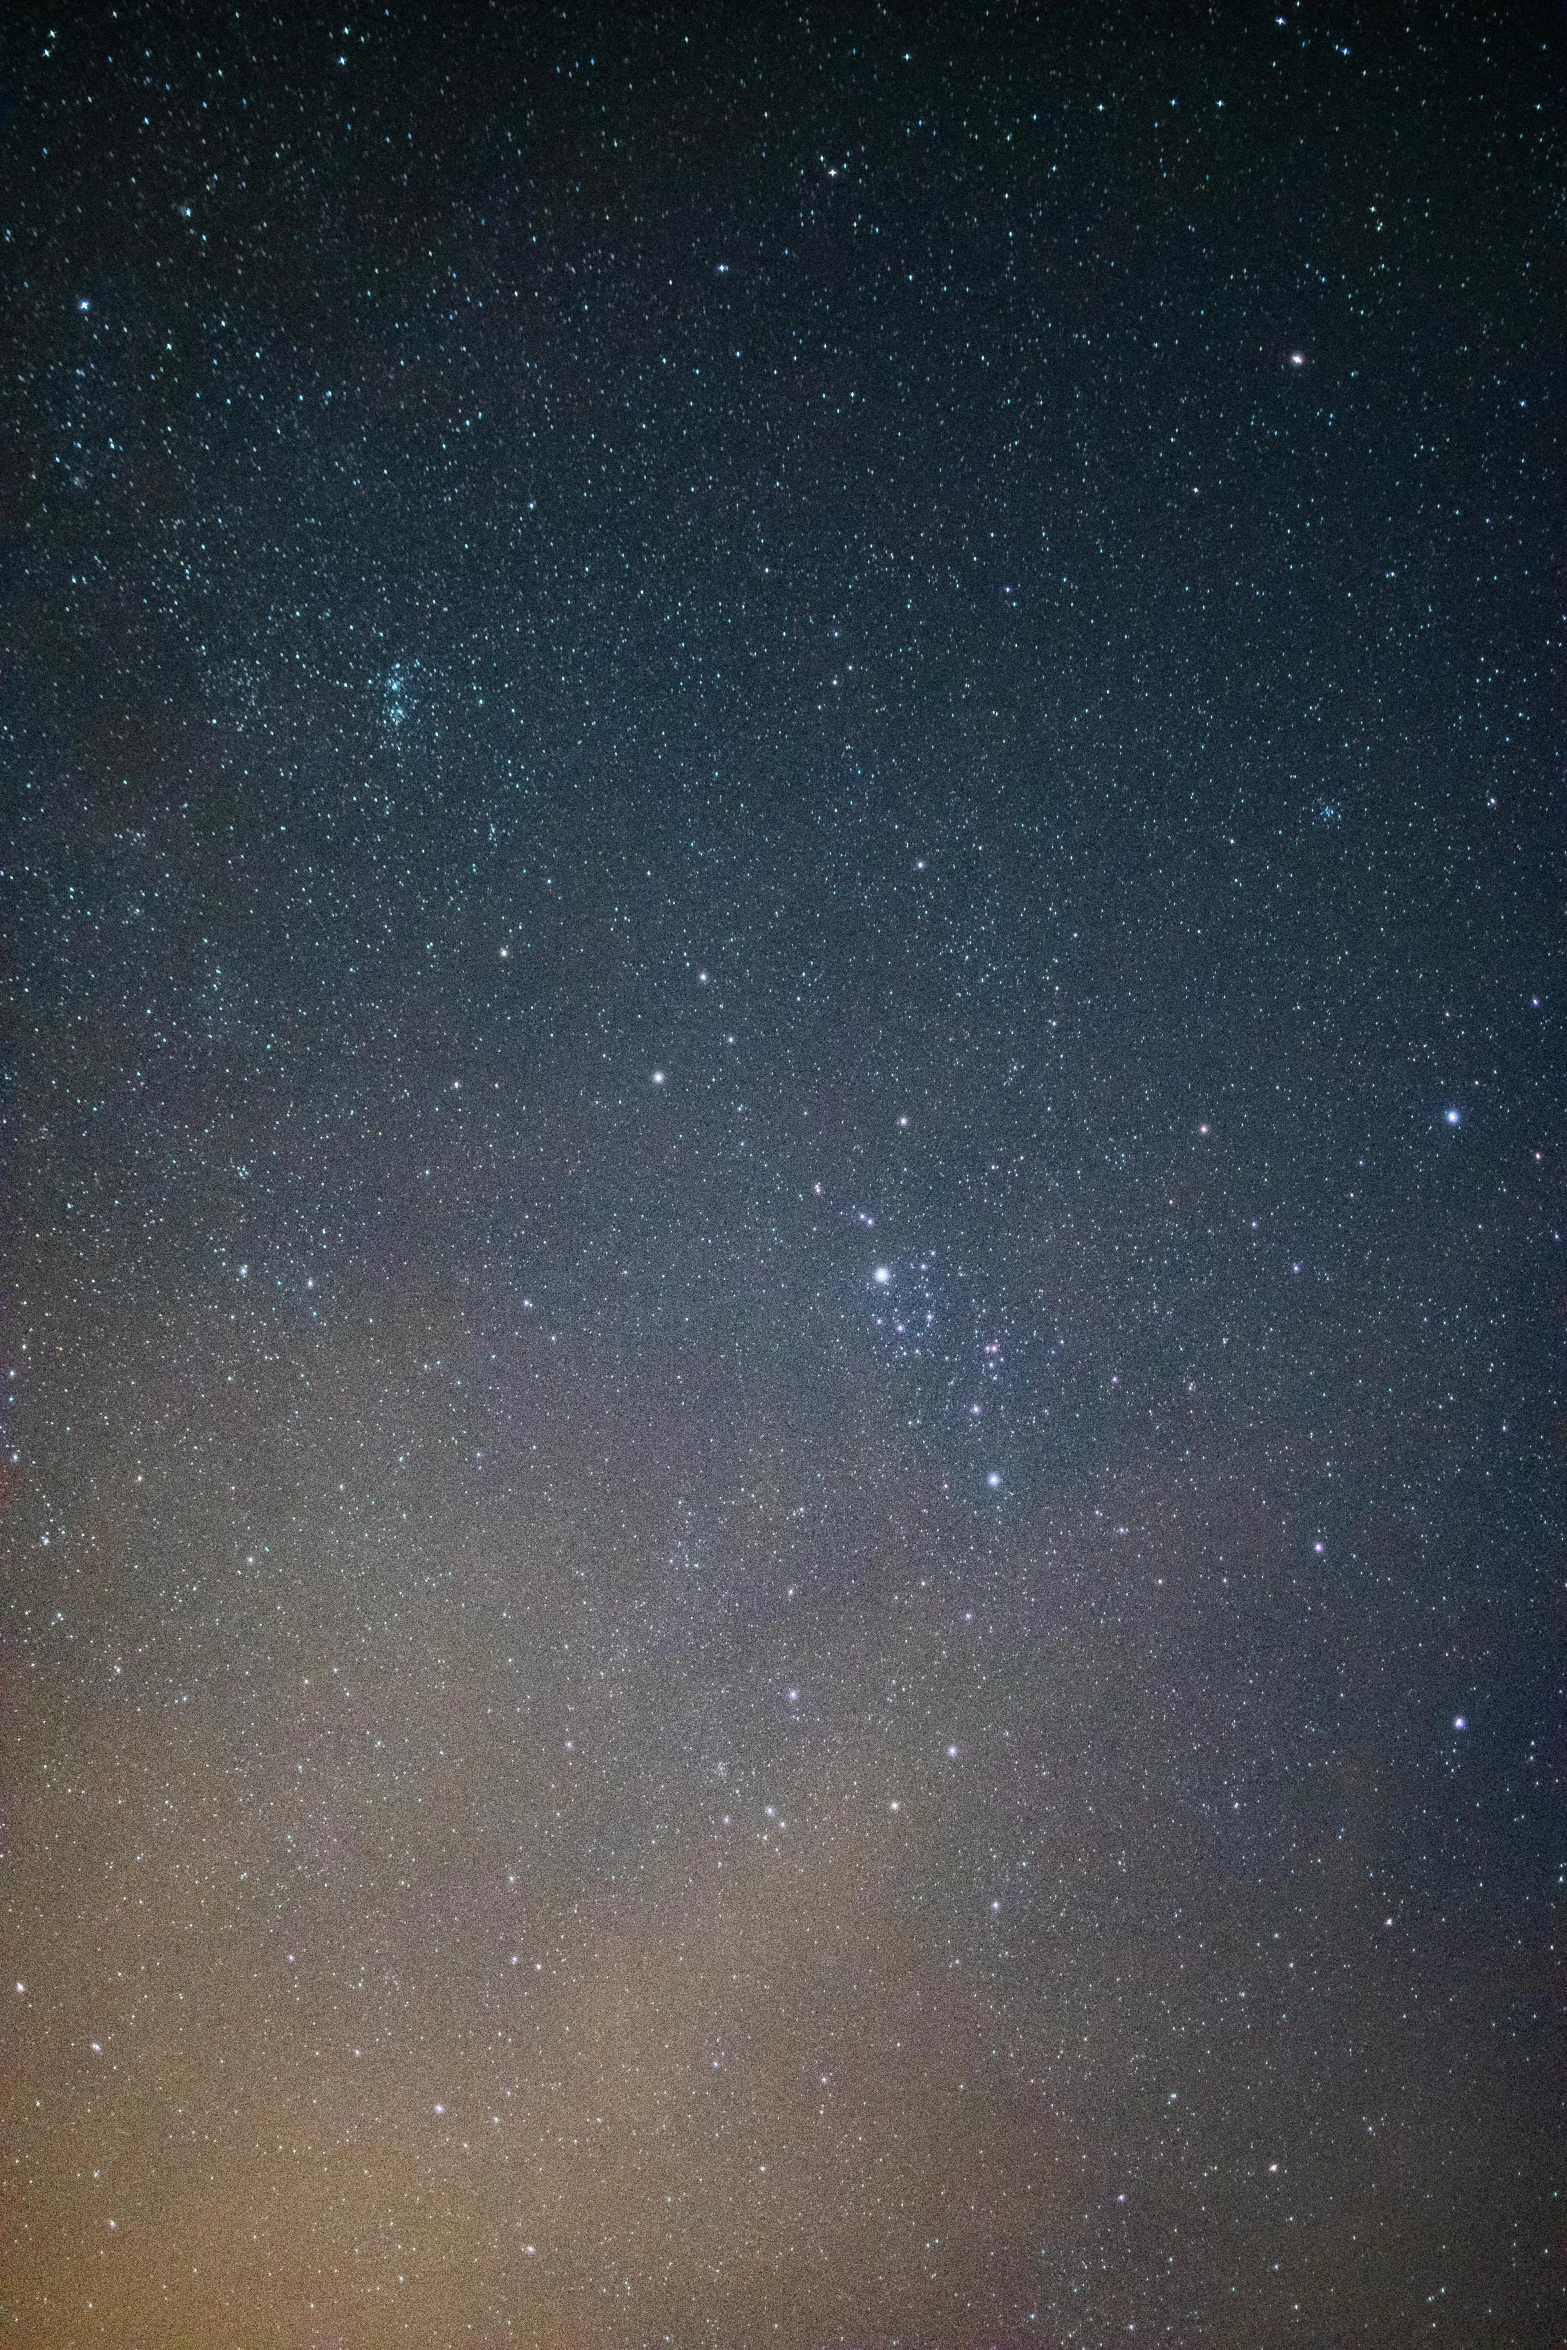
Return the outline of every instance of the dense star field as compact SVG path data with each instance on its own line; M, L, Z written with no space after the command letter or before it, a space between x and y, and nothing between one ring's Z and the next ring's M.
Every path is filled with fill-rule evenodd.
M14 1082L6 1124L4 2339L24 2350L1049 2349L1131 2338L1223 2350L1510 2350L1560 2339L1560 2045L1551 2038L1563 1457L1559 840L1551 783L1552 13L1523 7L908 10L338 9L17 13L5 67L4 753Z

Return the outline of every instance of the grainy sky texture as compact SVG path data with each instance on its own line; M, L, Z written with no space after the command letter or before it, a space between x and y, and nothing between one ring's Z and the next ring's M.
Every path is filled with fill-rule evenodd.
M1515 2350L1560 2339L1559 2050L1549 2034L1562 1432L1560 853L1550 773L1554 13L1525 7L881 8L15 9L4 56L4 722L14 1083L7 1118L4 2337L22 2350L892 2350L1157 2343L1221 2350Z

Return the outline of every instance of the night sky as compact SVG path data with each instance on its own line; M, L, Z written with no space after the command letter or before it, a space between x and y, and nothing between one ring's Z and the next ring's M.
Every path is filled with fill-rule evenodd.
M1526 2346L1560 2339L1560 2050L1550 2019L1559 1781L1563 1119L1548 400L1561 364L1553 13L1524 6L724 10L16 9L3 72L3 715L12 1083L6 1129L4 2338L22 2350L707 2350L1084 2345Z

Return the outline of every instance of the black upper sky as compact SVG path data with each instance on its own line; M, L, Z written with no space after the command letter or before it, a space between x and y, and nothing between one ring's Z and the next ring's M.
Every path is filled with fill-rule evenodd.
M1559 2339L1559 2054L1548 2024L1560 1729L1561 952L1549 402L1561 367L1554 18L1529 8L1274 5L1211 9L20 9L3 60L4 737L13 1084L7 1110L7 2332L29 2350L390 2350L391 2345L1097 2345L1544 2345Z

